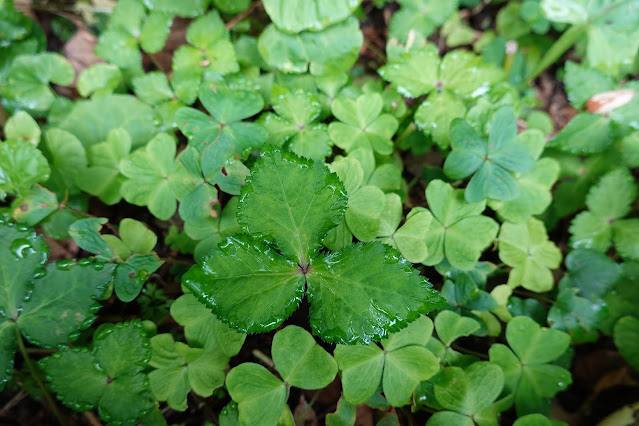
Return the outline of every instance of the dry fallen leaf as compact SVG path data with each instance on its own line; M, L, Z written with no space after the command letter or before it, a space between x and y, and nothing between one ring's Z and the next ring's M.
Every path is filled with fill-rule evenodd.
M94 49L97 42L96 37L92 34L83 26L79 26L77 31L75 33L65 44L63 48L63 54L72 64L76 72L76 78L85 69L92 65L103 61L94 54ZM75 87L75 80L72 86Z
M622 89L620 90L608 91L597 94L593 96L586 102L585 107L588 112L602 114L610 112L628 103L635 96L636 91L629 89Z

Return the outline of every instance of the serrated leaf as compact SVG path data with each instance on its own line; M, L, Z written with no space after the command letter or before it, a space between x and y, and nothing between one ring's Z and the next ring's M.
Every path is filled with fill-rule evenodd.
M480 324L475 320L471 318L461 316L452 311L444 310L436 316L434 323L437 334L444 345L449 346L454 341L461 337L469 335L476 331L480 328Z
M336 175L330 173L322 163L304 160L287 153L275 150L263 153L260 161L253 170L247 184L243 189L238 210L238 218L248 232L267 238L272 238L278 245L283 254L299 263L308 265L310 259L318 253L322 240L328 231L339 223L344 213L346 201L343 186ZM296 194L295 198L291 199L291 194Z
M262 366L252 363L243 363L229 372L226 381L227 388L233 400L238 403L240 424L277 424L278 420L282 414L289 392L283 383Z
M276 328L290 315L300 302L304 291L304 276L299 273L297 265L281 256L261 241L244 236L230 237L200 265L193 266L183 277L183 284L190 290L218 316L243 332L257 332L270 330ZM236 286L241 282L241 287Z
M41 362L53 389L64 404L77 410L86 411L97 406L101 418L108 422L131 422L151 409L154 404L143 369L149 363L150 354L149 344L140 321L104 326L95 334L91 352L81 349L64 349L50 357L44 358ZM127 347L127 357L121 357L120 352L123 347Z
M431 134L433 139L442 148L447 148L450 143L450 135L449 131L450 125L454 119L465 115L466 111L466 107L462 101L448 90L445 90L440 93L432 93L417 109L414 117L416 125L427 134Z
M499 237L499 256L502 261L513 268L510 273L508 283L512 288L520 285L530 290L538 292L548 291L553 288L554 280L550 270L558 267L561 261L561 253L554 243L549 241L543 222L531 217L526 223L514 224L507 222L502 225Z
M597 251L589 249L575 249L570 251L566 257L565 262L568 272L564 277L559 284L560 290L566 288L574 288L579 290L579 294L588 299L593 299L604 297L612 289L622 273L622 269L621 265L615 262L605 255Z
M15 352L17 347L16 330L15 322L7 321L4 317L0 321L0 390L3 390L6 382L10 379L13 371Z
M22 311L17 322L18 326L29 341L43 347L60 347L77 338L80 330L88 327L96 318L95 314L100 306L96 301L103 296L112 280L115 265L98 263L92 264L87 261L70 266L67 262L50 264L46 269L46 273L41 277L34 280L31 295L21 306Z
M120 84L122 80L122 74L120 70L116 65L101 63L97 63L83 70L78 77L77 84L77 89L81 96L86 97L98 97L110 95Z
M305 330L296 326L288 326L274 335L272 344L271 355L274 363L283 380L292 386L304 389L320 389L325 387L333 381L337 372L337 364L331 355L316 343L314 338Z
M27 142L18 140L10 140L5 142L0 142L0 199L3 201L7 194L18 195L25 194L35 182L44 182L49 178L51 170L47 161L40 151L31 144Z
M624 358L636 369L639 369L639 345L637 344L639 335L639 320L633 316L624 316L615 325L613 335L615 344Z
M615 89L614 81L609 76L597 70L571 61L567 61L565 67L565 83L567 95L572 105L576 108L580 108L595 94Z
M495 221L480 214L485 208L485 202L468 203L464 198L464 191L460 189L455 189L450 185L439 180L432 180L426 190L426 198L433 217L426 239L428 254L423 263L430 266L437 264L445 259L457 269L469 270L474 268L482 252L496 237L499 227Z
M308 297L311 304L310 320L313 330L325 340L351 344L357 342L366 343L384 338L394 331L398 331L406 321L410 322L421 314L442 306L443 300L417 272L395 250L380 243L363 244L352 245L340 251L321 257L314 262L307 277Z
M573 118L548 144L548 146L559 149L563 151L578 155L587 155L604 151L612 142L610 135L610 123L608 119L602 115L587 113L580 113Z
M296 33L307 30L315 31L319 31L333 24L341 21L349 17L353 11L359 4L361 0L340 0L327 4L317 0L313 0L310 4L301 0L292 1L285 2L281 0L265 0L264 7L267 13L276 26L287 32Z
M135 77L132 81L133 88L135 93L140 100L151 105L156 105L162 102L172 99L174 95L173 91L169 85L168 79L164 73L157 71L155 72L151 72Z

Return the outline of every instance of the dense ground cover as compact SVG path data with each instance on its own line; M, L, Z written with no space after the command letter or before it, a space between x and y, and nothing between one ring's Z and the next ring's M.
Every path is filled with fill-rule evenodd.
M636 174L639 163L639 4L634 0L560 0L487 1L230 0L0 1L0 420L8 424L340 424L514 425L597 424L613 413L619 426L632 424L639 405L639 227Z

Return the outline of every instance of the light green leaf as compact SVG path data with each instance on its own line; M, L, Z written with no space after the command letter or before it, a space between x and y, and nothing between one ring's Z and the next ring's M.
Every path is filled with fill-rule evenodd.
M72 83L75 76L75 72L70 62L60 54L48 52L44 53L21 55L12 61L7 74L7 86L1 90L8 99L13 100L26 109L40 115L44 114L51 106L55 98L55 94L49 85L51 83L66 86Z
M155 254L141 255L135 254L126 259L126 262L118 265L115 276L114 287L115 292L119 299L125 302L129 302L133 300L137 297L148 277L156 271L164 262L160 260Z
M81 96L86 97L98 97L110 95L120 84L122 80L122 74L119 68L115 65L103 63L97 63L85 69L80 74L77 81L77 89Z
M238 403L240 424L261 424L268 425L277 423L282 414L289 392L284 383L275 377L262 366L252 363L244 363L231 370L227 376L226 385L230 395Z
M286 2L281 0L264 0L264 7L268 15L277 27L287 32L296 33L307 30L315 31L319 31L335 23L342 21L350 16L353 11L359 4L361 0L339 0L328 3L323 2L319 0L312 0L310 4L302 0L295 0Z
M466 107L463 102L448 90L444 90L437 93L432 93L417 109L414 117L416 125L427 134L432 135L433 140L442 148L447 148L450 143L450 134L449 130L451 122L456 118L463 117L466 113Z
M326 426L354 426L356 419L356 406L350 403L343 397L338 401L336 411L332 413L326 415Z
M141 29L139 37L140 47L146 52L152 54L160 52L165 45L170 32L173 19L173 15L169 13L152 11L147 17Z
M85 218L75 221L69 228L69 234L80 248L90 252L96 254L98 258L109 260L116 258L116 254L112 247L107 242L99 233L104 223L108 222L108 218Z
M311 258L317 254L322 241L328 230L337 225L343 216L346 200L343 187L336 175L330 173L322 163L304 160L287 153L275 150L263 153L261 159L253 170L247 184L243 189L238 210L238 218L248 232L276 241L283 254L299 263L308 265ZM294 193L296 198L290 198Z
M636 369L639 369L639 320L633 316L625 316L615 323L613 336L615 344L624 358Z
M46 274L34 281L31 295L21 306L22 311L17 322L18 326L30 342L44 347L60 347L77 338L80 330L88 327L96 318L95 314L100 306L96 301L105 294L108 285L112 282L115 265L82 261L74 265L67 262L50 264L46 269Z
M51 170L47 161L40 151L31 144L27 142L19 140L10 140L5 142L0 142L0 200L4 200L7 194L18 195L26 194L33 184L39 182L44 182L49 178Z
M404 224L393 234L392 239L400 252L406 259L413 263L422 263L428 256L428 248L426 242L432 219L432 215L427 211L421 211L414 209L409 214Z
M169 84L168 80L165 74L159 71L151 72L135 77L132 81L134 91L138 98L144 102L151 105L156 105L169 100L175 96Z
M385 205L385 194L377 186L367 185L359 189L348 197L348 209L346 210L345 219L349 229L358 240L363 241L371 241L379 235L380 227L380 218L383 212Z
M579 155L588 155L604 151L612 142L610 134L610 121L602 115L589 113L580 113L575 116L563 129L556 134L552 140L548 143L548 147L552 147L568 153Z
M406 97L415 98L427 93L435 88L435 84L437 80L439 72L440 60L437 49L434 45L429 43L423 48L411 51L403 52L396 57L389 55L389 63L381 67L378 72L384 80L391 82L391 85L401 94Z
M87 155L89 160L89 167L78 172L76 182L82 190L92 195L98 196L105 204L110 205L117 203L122 197L120 193L121 186L125 179L120 173L120 164L123 159L129 155L131 147L131 140L126 131L119 128L110 131L105 142L98 143L89 147L87 151Z
M328 164L329 169L334 173L336 173L340 180L344 184L347 195L353 194L362 184L364 180L364 171L359 161L353 158L347 157L343 157L333 161L332 163Z
M61 122L56 123L56 127L66 130L73 134L87 147L108 140L109 132L114 129L119 128L126 130L131 140L131 147L136 148L146 144L156 132L155 116L151 107L143 103L131 95L110 95L90 100L79 101L75 103L68 115Z
M409 345L426 346L426 345L432 334L433 328L433 322L427 316L423 315L413 321L405 328L392 334L389 338L382 341L382 345L386 351L392 351Z
M218 348L229 357L235 356L240 350L247 335L239 333L235 330L215 317L205 305L201 303L191 294L185 294L176 299L171 306L171 315L180 325L184 326L184 334L190 346L195 347L200 347L208 350L212 348Z
M30 226L34 226L53 213L59 211L59 203L56 194L38 185L34 185L23 198L15 198L11 205L13 211L12 216L17 222L26 224Z
M149 210L153 215L162 220L167 220L174 214L177 207L176 196L171 188L170 181L174 165L176 150L176 142L172 136L162 133L155 136L145 147L133 152L129 157L122 161L120 165L121 173L129 179L124 181L121 187L121 195L132 204L143 206L148 206Z
M527 289L538 292L548 291L553 288L554 280L550 270L558 267L561 261L561 253L554 243L549 240L543 223L531 217L526 223L514 224L507 222L502 225L499 237L499 256L502 261L513 268L510 273L508 283L512 288L520 285Z
M434 323L437 334L444 345L449 346L454 341L461 337L469 335L476 331L480 328L480 324L475 320L471 318L461 316L453 311L445 310L436 315Z
M6 139L9 140L13 139L27 142L37 147L40 141L41 133L40 127L34 119L25 111L18 111L7 120L4 126L4 134Z
M339 366L341 372L340 376L342 380L344 399L351 403L356 405L367 401L375 392L382 378L384 362L384 355L382 351L378 346L374 345L369 346L357 345L348 346L344 345L337 345L334 352L335 359Z
M56 192L63 194L67 192L72 195L80 192L76 180L80 172L87 167L88 161L84 146L74 135L64 130L55 128L51 128L46 131L46 146L49 151L51 171L51 175L46 185Z
M271 355L277 369L284 381L292 386L304 389L320 389L325 387L333 381L337 372L337 364L331 355L324 350L306 330L296 326L288 326L274 335L271 351Z
M299 266L279 255L261 241L243 236L229 238L200 265L193 266L183 277L183 284L190 290L218 316L234 327L244 332L260 332L276 328L290 315L300 302L304 291L304 275L299 272Z
M639 233L639 220L635 219L629 219L625 220L620 220L613 223L613 242L618 253L625 259L639 260L639 242L636 237Z
M340 23L331 26L320 32L305 31L295 35L288 34L280 30L274 25L267 26L258 39L258 50L268 65L285 72L303 73L308 70L314 75L322 75L340 73L348 70L355 63L363 38L357 18L351 17Z
M439 363L433 354L427 349L421 346L407 346L391 351L385 354L385 359L383 375L383 386L384 394L390 404L397 407L404 405L410 402L410 398L418 384L422 381L428 379L438 372L440 368Z
M308 297L311 304L310 319L313 330L326 341L334 341L351 344L357 342L366 343L384 338L393 332L400 330L405 323L417 318L420 313L425 313L443 305L441 297L430 288L430 284L422 277L393 249L380 243L352 245L338 252L323 256L314 261L307 277Z
M438 411L432 416L427 420L426 426L448 426L452 425L459 426L475 426L475 422L469 417L465 415L456 412L448 411Z
M554 360L566 351L570 342L570 338L567 334L560 331L541 327L531 319L527 317L516 317L509 322L506 332L506 338L509 344L522 363L527 364L546 363Z
M588 99L597 94L615 89L615 83L611 77L595 69L577 63L572 61L567 61L565 67L565 76L564 80L568 97L572 105L576 108L581 109Z
M432 180L426 190L426 198L433 217L426 239L428 256L422 263L431 266L437 264L446 258L456 269L469 270L474 268L482 252L496 237L499 227L495 221L480 214L485 208L485 202L468 203L464 198L464 191L460 189L455 189L450 185L439 180Z

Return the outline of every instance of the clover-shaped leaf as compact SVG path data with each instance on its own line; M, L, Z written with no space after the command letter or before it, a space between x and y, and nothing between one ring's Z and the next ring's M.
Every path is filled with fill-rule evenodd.
M463 190L455 189L450 185L439 180L433 180L426 189L426 196L433 219L426 237L428 257L422 262L427 265L435 265L446 259L455 268L463 270L469 270L474 268L482 252L496 237L499 227L496 221L480 214L485 208L485 203L481 201L472 203L465 200Z
M577 295L579 289L573 288L564 288L559 291L555 302L548 312L548 322L552 328L564 331L570 335L574 343L594 342L599 338L598 328L609 315L608 309L603 299L598 298L591 300L585 298Z
M189 44L180 46L175 52L173 58L173 69L172 84L177 97L186 104L192 104L197 98L200 86L208 73L219 74L223 75L239 71L239 66L237 62L234 48L225 25L217 11L212 11L205 15L202 15L192 21L187 30L186 37Z
M291 92L287 87L274 85L272 89L271 102L275 113L268 112L260 117L260 122L270 133L269 143L282 146L285 142L288 149L300 156L315 160L324 160L331 152L330 148L331 142L328 135L326 124L316 122L322 110L321 104L316 96L311 92L301 89Z
M639 259L639 245L634 238L629 238L630 234L634 236L639 228L639 219L621 219L629 213L632 204L637 196L637 187L628 169L619 168L604 175L597 185L593 186L588 193L586 200L586 204L589 210L581 213L574 218L569 229L572 235L570 240L573 247L592 248L599 251L605 252L612 243L620 254L624 257L632 259Z
M331 105L332 114L340 121L333 121L329 126L329 135L335 144L348 152L359 147L371 148L376 152L382 155L392 154L393 146L391 139L398 127L398 121L390 114L382 114L383 104L383 97L377 93L369 93L361 95L355 99L351 99L345 96L338 97Z
M128 179L123 182L121 188L121 195L132 204L143 206L147 206L152 214L162 220L166 220L174 214L177 207L176 196L171 185L171 180L176 178L175 165L176 143L173 137L164 133L159 133L145 147L135 151L120 163L121 173Z
M401 201L397 194L386 194L387 199L396 200L395 203L398 207L399 217L393 224L390 224L389 229L383 231L380 225L380 234L389 236L382 238L382 241L394 247L408 260L414 263L421 263L428 257L428 249L426 241L432 220L432 216L430 212L422 208L415 208L410 211L406 217L405 223L401 227L397 227L401 218ZM392 211L392 206L389 210L387 203L385 211Z
M544 224L535 218L530 218L526 223L514 224L507 222L502 225L499 237L499 256L502 261L513 268L509 275L508 284L512 287L522 286L530 290L538 292L548 291L553 288L554 280L550 270L558 267L561 261L561 253L554 243L549 241Z
M150 388L156 398L161 401L165 401L172 408L183 412L187 407L187 394L192 390L198 395L205 397L211 396L214 390L224 384L225 372L229 359L225 354L218 350L207 350L199 348L192 348L181 342L175 342L171 334L159 334L150 339L152 353L149 365L156 369L149 373L149 380Z
M274 335L272 346L273 362L284 382L280 380L263 367L252 363L244 363L230 371L226 380L227 388L234 401L238 403L240 424L275 424L282 414L289 392L290 385L305 389L317 389L325 387L334 379L337 372L337 364L331 355L318 345L310 334L302 328L295 326L288 326Z
M254 169L248 185L244 187L238 211L240 221L251 235L230 237L201 264L193 267L183 277L183 284L224 321L245 332L267 331L280 325L295 308L306 290L311 306L310 316L312 329L325 340L349 343L378 340L405 326L407 322L443 303L442 299L406 260L402 259L396 251L379 243L352 245L332 254L317 254L327 231L342 219L346 200L342 183L321 163L314 163L274 149L264 152Z
M148 380L144 370L148 364L151 354L148 339L140 321L103 326L96 332L91 349L82 348L64 349L53 355L43 359L41 363L53 390L64 404L80 411L86 411L97 407L101 418L108 422L130 422L150 411L155 404L148 387ZM123 347L127 348L127 357L122 357L120 351Z
M622 266L611 259L604 254L592 249L573 249L566 257L565 262L568 272L562 279L559 284L559 289L570 288L574 288L579 290L579 295L591 299L603 297L612 290L616 282L622 276Z
M80 192L76 180L80 172L87 167L88 160L85 149L81 142L71 133L61 129L51 128L46 131L45 136L46 144L49 154L49 164L51 168L51 174L46 184L49 188L59 194L76 194Z
M439 364L433 355L424 347L433 329L433 325L429 318L421 316L404 329L382 342L384 350L375 344L367 346L359 345L350 346L338 345L335 350L335 358L340 368L345 400L352 404L357 404L367 401L375 392L382 380L384 394L389 403L394 406L401 406L407 403L411 395L421 380L426 380L435 374L439 369Z
M463 336L467 336L478 330L480 326L478 322L471 318L462 316L452 311L444 310L437 315L434 325L438 336L442 343L446 346L450 346L452 342Z
M507 201L516 198L519 194L519 188L512 172L527 173L533 169L535 162L529 148L516 138L517 132L515 115L512 107L502 107L496 112L491 124L491 128L488 140L483 139L467 122L461 119L457 119L450 125L452 151L446 159L444 166L444 172L450 179L462 179L473 174L465 192L465 199L470 202L478 202L487 198Z
M389 38L394 38L406 43L409 32L413 31L417 37L427 37L434 32L436 28L443 25L446 21L456 10L456 4L453 2L441 2L434 0L410 0L401 2L402 7L392 15L389 27Z
M570 372L561 367L548 363L560 357L567 349L570 343L570 338L565 332L541 327L531 319L527 317L520 316L512 319L508 324L506 331L506 339L512 350L501 344L493 344L489 350L490 360L501 366L505 373L504 393L514 394L517 412L520 416L533 413L547 413L550 407L546 399L552 397L559 391L568 387L572 381Z

